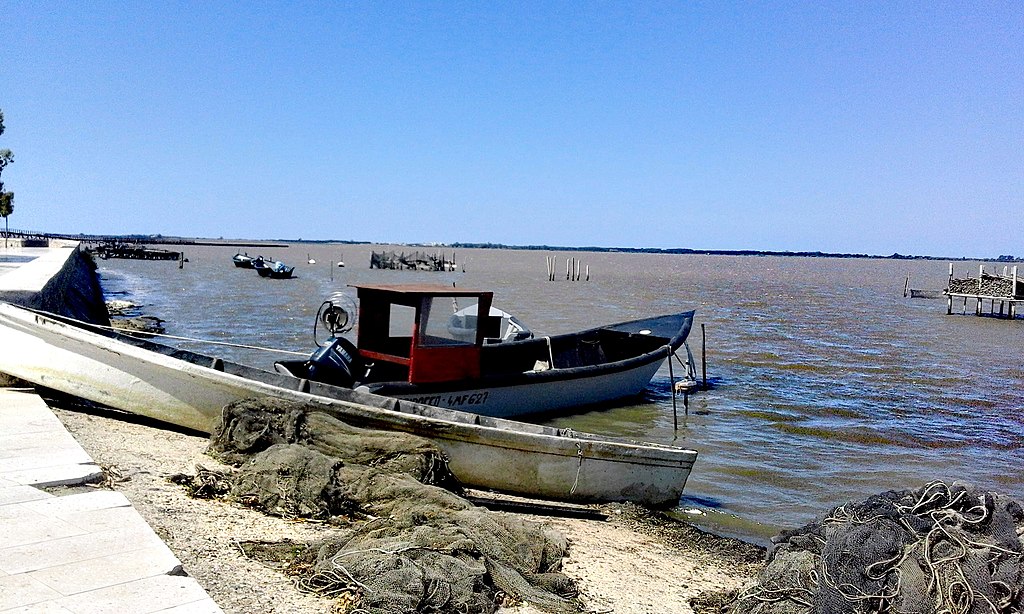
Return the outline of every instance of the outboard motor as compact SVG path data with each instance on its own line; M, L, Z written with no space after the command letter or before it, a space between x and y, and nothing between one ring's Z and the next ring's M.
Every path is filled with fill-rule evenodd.
M307 361L302 364L303 376L309 379L337 386L352 387L357 383L357 377L361 372L362 366L358 351L355 345L340 335L354 328L356 311L354 301L347 295L339 292L332 295L321 304L314 322L313 335L317 348ZM317 328L322 324L331 335L321 344L318 339Z
M356 375L359 371L357 364L359 357L357 348L349 341L343 337L335 337L331 336L325 345L319 347L311 356L306 365L309 379L338 386L353 388L356 381Z

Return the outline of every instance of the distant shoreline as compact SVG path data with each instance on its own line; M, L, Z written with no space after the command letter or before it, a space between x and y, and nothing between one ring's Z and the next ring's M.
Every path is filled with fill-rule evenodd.
M176 237L160 235L106 235L64 234L22 231L25 236L55 238L91 242L118 241L157 244L238 247L287 247L292 243L317 244L386 245L403 245L414 247L461 249L492 249L579 252L661 254L676 255L706 255L865 259L904 260L967 261L1002 262L1024 262L1024 258L1002 256L991 258L962 256L958 257L902 254L880 255L815 251L739 250L681 248L570 246L534 245L512 245L484 242L425 243L381 242L375 241L331 239L325 240L283 239L260 240L252 239L223 239Z

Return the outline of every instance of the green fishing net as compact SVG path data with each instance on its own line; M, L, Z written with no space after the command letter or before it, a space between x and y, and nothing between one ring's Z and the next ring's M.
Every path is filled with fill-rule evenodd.
M242 547L254 556L282 563L301 588L338 599L340 611L392 614L430 612L492 613L503 603L526 602L549 613L579 612L574 583L559 571L568 545L560 533L521 518L476 507L458 495L458 483L447 469L442 452L430 441L410 434L375 431L353 427L313 406L270 399L247 400L227 405L207 452L238 467L231 475L214 475L204 470L187 480L194 491L216 494L277 516L323 519L338 527L335 536L309 544L245 543Z
M836 508L825 517L798 530L782 533L758 584L743 591L731 611L735 614L875 613L910 614L995 614L1024 612L1024 512L1016 501L1003 495L977 490L964 485L933 482L915 491L892 491Z

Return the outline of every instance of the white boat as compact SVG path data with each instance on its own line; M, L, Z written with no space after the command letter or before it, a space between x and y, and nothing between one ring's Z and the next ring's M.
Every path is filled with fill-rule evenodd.
M0 302L0 371L27 381L128 412L209 433L227 403L248 397L270 397L314 404L349 424L361 427L408 432L433 440L446 454L452 472L464 485L533 497L570 501L631 501L655 507L676 505L696 457L697 452L673 446L630 441L488 417L379 396L249 367L123 335L109 329Z
M484 343L526 340L534 337L532 331L520 320L515 316L491 305L488 316L499 321L495 337L485 338ZM474 304L455 311L449 320L449 331L455 339L461 342L475 343L478 325L477 314L478 305Z
M359 326L355 345L337 333L305 360L278 361L274 366L281 373L399 399L504 418L565 411L606 404L642 394L664 361L683 346L691 328L694 312L690 311L601 326L570 334L536 337L517 319L490 306L494 293L427 284L357 285ZM489 317L479 318L477 309ZM354 321L346 313L344 322Z

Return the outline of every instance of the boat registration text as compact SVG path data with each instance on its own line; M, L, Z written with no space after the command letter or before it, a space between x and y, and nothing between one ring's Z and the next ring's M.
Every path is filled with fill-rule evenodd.
M448 394L420 396L407 398L407 400L417 403L441 407L446 407L453 408L457 407L485 405L490 392L484 391L480 392L463 394Z

